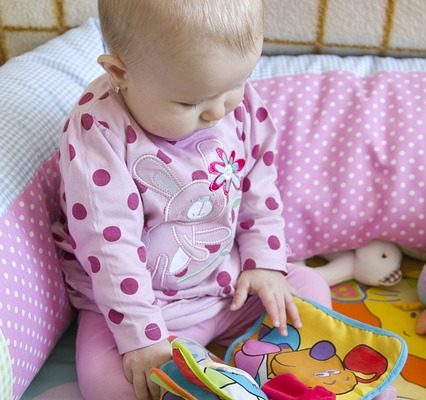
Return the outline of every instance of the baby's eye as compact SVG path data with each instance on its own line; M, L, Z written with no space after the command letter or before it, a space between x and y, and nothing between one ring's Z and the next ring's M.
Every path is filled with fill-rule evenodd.
M200 103L180 103L182 102L178 103L180 105L186 108L193 108L197 107Z

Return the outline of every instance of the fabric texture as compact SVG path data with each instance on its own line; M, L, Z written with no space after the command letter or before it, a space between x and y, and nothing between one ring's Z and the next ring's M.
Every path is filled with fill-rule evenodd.
M103 46L97 21L92 19L80 28L71 31L32 52L13 59L0 69L0 84L2 95L0 110L0 156L2 168L0 183L0 215L4 214L12 202L23 190L43 163L50 158L57 149L57 136L63 126L63 122L76 100L89 82L101 74L103 70L96 62L97 56L103 52Z
M306 73L266 80L265 84L255 83L269 110L276 110L274 120L280 139L277 151L278 183L285 207L286 232L290 260L303 259L319 254L358 248L375 239L393 242L406 247L421 250L426 249L425 232L426 193L425 136L424 131L426 110L423 98L426 87L426 76L424 72L412 73L400 73L382 72L364 78L345 71L332 71L324 74Z

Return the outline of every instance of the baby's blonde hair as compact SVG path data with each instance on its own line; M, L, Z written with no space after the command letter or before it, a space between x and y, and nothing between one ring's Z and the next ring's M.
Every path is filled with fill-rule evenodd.
M98 0L99 13L102 32L107 45L110 52L121 57L122 61L129 66L137 63L141 54L148 58L153 51L166 51L169 55L177 54L183 46L196 42L200 46L224 45L243 55L252 50L259 36L263 34L263 11L262 0Z

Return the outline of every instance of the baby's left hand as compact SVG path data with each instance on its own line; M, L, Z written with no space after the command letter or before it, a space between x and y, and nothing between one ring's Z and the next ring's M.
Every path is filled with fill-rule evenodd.
M236 290L231 306L231 310L235 311L241 308L249 295L256 295L260 298L273 325L279 329L281 335L287 336L287 313L293 325L297 328L302 328L302 323L298 311L293 299L294 289L290 286L282 272L274 270L260 269L244 270L238 278Z

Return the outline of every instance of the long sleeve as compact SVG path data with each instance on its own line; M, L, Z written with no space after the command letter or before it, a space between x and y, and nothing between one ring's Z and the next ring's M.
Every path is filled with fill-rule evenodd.
M103 314L114 336L120 353L147 346L164 339L169 335L159 307L154 305L155 299L150 274L146 267L147 251L141 238L144 225L143 205L138 190L126 164L126 143L125 132L111 132L105 122L96 120L90 113L75 112L67 123L61 139L61 159L60 164L65 193L66 212L71 243L76 257L92 281L93 299Z
M276 148L277 134L271 118L256 92L251 86L247 84L243 104L236 111L236 117L243 122L242 128L246 147L246 158L245 175L242 185L242 198L238 218L236 237L239 247L242 269L261 268L280 270L286 272L286 246L284 234L284 221L282 215L283 207L279 191L276 185L277 174L274 159Z

